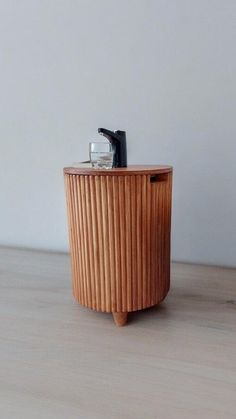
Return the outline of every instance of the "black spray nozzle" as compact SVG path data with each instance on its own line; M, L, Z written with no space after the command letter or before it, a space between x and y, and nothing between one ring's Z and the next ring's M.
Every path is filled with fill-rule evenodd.
M125 131L119 131L121 130L113 131L103 128L98 128L98 133L99 133L104 136L110 141L119 139L124 137L125 135Z

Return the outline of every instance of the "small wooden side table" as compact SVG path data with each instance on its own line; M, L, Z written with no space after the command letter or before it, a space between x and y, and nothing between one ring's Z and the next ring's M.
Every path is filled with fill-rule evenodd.
M116 324L120 327L126 323L128 312L139 310L158 304L164 299L168 292L170 283L170 238L171 218L172 168L168 166L130 166L126 168L116 168L107 170L79 167L75 168L69 167L64 169L64 173L67 203L73 286L73 295L79 303L94 310L112 313Z

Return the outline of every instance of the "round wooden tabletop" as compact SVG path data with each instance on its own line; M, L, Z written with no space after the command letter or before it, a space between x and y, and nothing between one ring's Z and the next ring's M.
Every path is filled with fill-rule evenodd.
M72 175L93 175L97 176L100 175L106 176L135 175L142 175L148 174L152 175L156 174L172 172L172 167L165 165L129 165L128 167L124 168L100 169L92 168L91 165L86 164L82 164L77 166L67 167L64 168L64 173Z

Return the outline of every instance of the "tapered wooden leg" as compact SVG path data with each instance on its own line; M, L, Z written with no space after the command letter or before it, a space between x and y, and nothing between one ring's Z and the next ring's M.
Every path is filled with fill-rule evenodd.
M113 318L116 325L117 326L124 326L126 324L127 320L128 313L126 312L113 312Z

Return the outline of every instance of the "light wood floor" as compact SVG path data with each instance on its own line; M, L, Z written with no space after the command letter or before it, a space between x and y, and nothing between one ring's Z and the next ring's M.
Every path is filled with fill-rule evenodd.
M123 328L116 328L110 314L97 313L76 304L71 296L69 259L67 255L2 248L0 255L0 418L29 419L39 418L92 419L149 419L236 418L236 270L180 264L174 264L172 268L172 286L168 298L158 307L129 315L129 325Z

